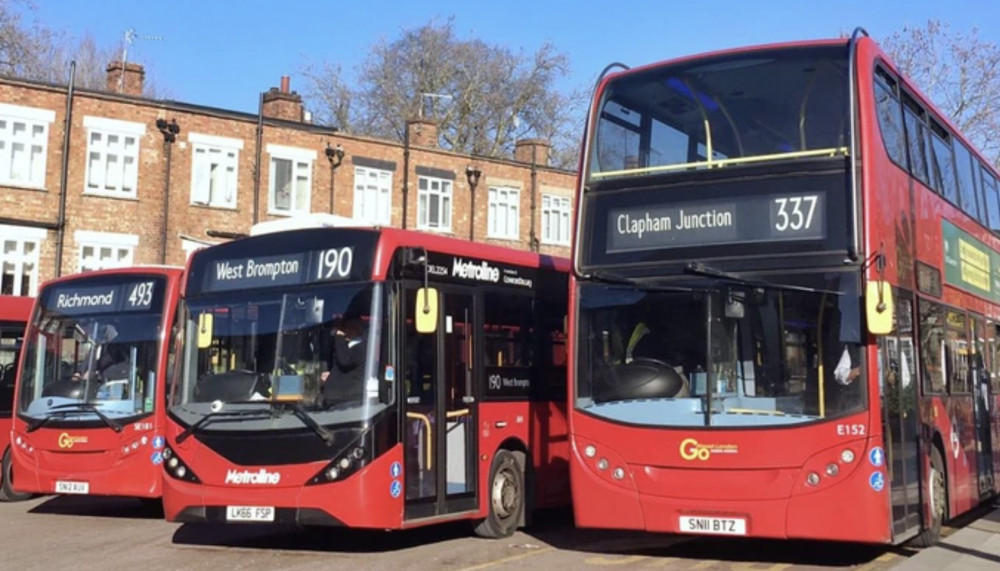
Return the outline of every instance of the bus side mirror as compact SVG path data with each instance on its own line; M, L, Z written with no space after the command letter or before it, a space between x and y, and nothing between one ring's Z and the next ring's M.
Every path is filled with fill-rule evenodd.
M198 322L197 343L198 349L205 349L211 346L214 331L213 327L214 319L214 315L209 312L204 312L199 315Z
M892 332L894 325L894 303L891 285L885 281L871 281L866 284L866 319L869 332L875 335L884 335Z
M438 321L438 291L434 288L421 288L416 291L415 306L415 322L417 333L435 333Z

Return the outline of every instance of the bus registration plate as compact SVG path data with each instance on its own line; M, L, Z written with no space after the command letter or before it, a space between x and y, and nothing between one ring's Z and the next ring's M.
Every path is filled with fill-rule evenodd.
M54 493L59 494L89 494L89 482L71 481L64 481L60 480L55 483Z
M726 518L695 516L680 516L679 525L679 531L683 533L709 534L722 535L746 535L746 520L743 518Z
M227 513L226 517L227 521L273 522L275 517L275 507L249 506L227 506Z

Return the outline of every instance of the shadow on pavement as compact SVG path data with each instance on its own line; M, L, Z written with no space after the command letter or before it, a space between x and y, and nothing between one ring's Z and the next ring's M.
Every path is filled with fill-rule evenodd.
M157 519L163 519L162 505L159 499L152 500L132 498L88 496L53 496L27 511L28 513L114 518Z

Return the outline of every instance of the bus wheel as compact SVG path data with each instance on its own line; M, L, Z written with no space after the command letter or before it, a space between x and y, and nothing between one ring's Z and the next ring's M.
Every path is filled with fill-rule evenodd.
M515 453L507 450L499 450L495 456L491 466L488 494L489 504L489 512L487 517L476 525L475 534L487 538L505 538L513 534L522 518L525 507L525 483L524 470Z
M11 452L8 447L3 454L2 463L0 463L0 470L3 470L0 474L0 501L7 502L23 501L31 498L31 493L20 493L15 491L13 487L12 465Z
M931 447L931 466L929 476L926 483L931 515L931 520L928 527L913 540L914 545L924 547L932 546L939 541L943 521L947 519L947 481L943 458L937 447Z

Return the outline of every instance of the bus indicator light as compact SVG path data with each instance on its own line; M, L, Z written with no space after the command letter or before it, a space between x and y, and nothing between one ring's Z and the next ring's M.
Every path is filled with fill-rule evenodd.
M596 453L596 449L593 445L589 445L585 448L584 452L586 457L591 458L595 457Z
M853 451L849 449L844 449L841 454L841 461L848 464L853 462L855 458L855 455Z

